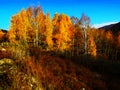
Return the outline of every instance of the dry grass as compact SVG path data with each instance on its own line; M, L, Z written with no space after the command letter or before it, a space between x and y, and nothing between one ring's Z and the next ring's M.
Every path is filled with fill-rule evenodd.
M92 57L86 58L84 56L78 57L73 57L72 60L62 58L57 56L51 55L51 52L44 52L40 49L36 47L34 48L30 48L29 50L22 47L16 47L18 48L12 47L14 48L9 47L6 52L0 52L0 59L4 58L11 58L9 59L13 61L12 65L5 64L5 63L0 65L1 69L0 70L1 71L5 70L7 72L0 74L0 89L7 90L80 90L84 88L86 89L84 90L106 90L110 89L112 90L116 89L120 89L119 85L117 84L120 82L119 77L116 77L115 79L116 74L119 73L119 62L116 66L116 63L109 63L107 62L109 61L91 60L95 58ZM115 68L109 68L113 66ZM117 70L113 72L114 69L116 69ZM25 54L28 52L30 54Z

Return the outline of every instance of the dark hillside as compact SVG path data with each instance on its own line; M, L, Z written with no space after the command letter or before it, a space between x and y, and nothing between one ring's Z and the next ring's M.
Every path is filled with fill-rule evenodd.
M117 35L118 32L120 32L120 22L118 22L118 23L105 26L98 28L101 29L105 29L107 32L107 30L111 30L115 36L116 35Z
M22 86L23 87L25 83L26 89L23 90L28 90L28 87L31 88L35 87L33 90L37 90L35 88L42 88L44 90L91 90L118 90L120 89L119 85L120 81L119 74L120 76L120 64L116 62L111 62L107 61L103 58L96 58L96 59L90 56L82 56L70 58L60 58L59 56L55 55L51 55L51 52L40 52L39 48L32 48L30 51L31 51L32 56L21 59L24 55L20 56L20 55L24 53L17 52L18 50L13 51L9 47L7 51L1 51L0 54L0 88L8 90L16 90L15 87L19 90L21 89L18 89ZM36 79L38 79L33 82L32 80L33 76L35 80ZM16 51L18 55L17 60L16 57L16 52L15 54ZM26 81L30 79L32 81L26 82ZM35 49L36 53L33 53L34 49ZM34 86L29 86L29 83L32 85ZM36 55L38 58L35 59ZM14 74L13 72L16 70L16 71ZM19 84L19 87L17 85L15 84ZM7 59L7 58L11 58L12 59ZM41 86L41 87L39 86L40 84ZM27 78L26 76L27 74ZM24 80L25 77L25 81Z
M8 31L9 30L0 29L3 33L7 33Z

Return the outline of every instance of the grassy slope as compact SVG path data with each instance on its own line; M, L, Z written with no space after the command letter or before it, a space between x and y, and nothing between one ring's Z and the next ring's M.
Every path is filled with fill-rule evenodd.
M17 67L14 69L1 75L0 76L0 87L4 87L6 84L9 89L7 90L16 90L15 86L16 84L17 90L21 90L18 86L24 86L24 89L21 89L24 90L26 90L26 87L28 90L33 90L31 88L28 89L28 86L29 88L28 81L32 83L33 83L33 82L31 78L34 77L38 80L35 80L40 83L34 83L35 85L33 86L38 86L38 84L40 84L43 89L44 90L79 90L83 88L84 88L87 90L119 90L120 88L119 84L120 82L120 77L119 79L120 71L120 64L118 63L111 62L102 60L103 59L97 58L100 60L94 60L94 58L87 56L74 57L67 59L59 57L60 56L50 55L49 53L43 52L45 53L40 53L40 51L35 49L35 51L32 51L32 53L31 57L27 57L22 59L19 59L23 57L19 56L14 62L14 67ZM10 55L14 55L16 53L6 52L0 52L0 59L5 58L12 58L14 57ZM27 79L25 79L23 78L27 75L28 75ZM14 75L13 72L16 70L17 71ZM34 52L36 51L37 53Z

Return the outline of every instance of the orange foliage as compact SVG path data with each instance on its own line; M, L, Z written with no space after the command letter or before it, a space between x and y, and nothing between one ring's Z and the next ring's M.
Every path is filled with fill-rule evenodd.
M17 43L18 41L26 43L29 45L29 43L32 43L32 45L39 45L42 49L49 50L61 51L64 52L69 51L70 53L73 52L73 53L77 51L77 55L83 53L87 54L88 53L94 56L96 56L97 49L101 50L104 53L108 52L109 54L110 52L111 47L112 49L112 44L114 44L114 37L111 31L104 32L106 31L104 30L98 30L94 28L91 29L90 25L90 18L87 16L83 14L80 20L74 17L70 19L70 17L64 14L59 15L58 13L55 14L52 20L51 21L50 14L48 13L47 12L46 16L40 7L36 7L34 8L30 7L26 10L22 9L19 13L13 16L11 20L10 30L9 30L7 35L10 42ZM119 39L117 39L118 41L118 47L119 45ZM108 47L109 45L109 48L107 48Z
M97 51L95 41L94 43L94 38L92 37L89 38L88 50L88 54L90 54L94 56L96 56L97 53L95 52Z
M26 36L27 29L26 26L28 25L28 21L26 20L28 20L26 16L26 13L24 9L22 9L22 11L16 15L12 17L10 29L8 33L8 37L9 41L10 41L14 42L12 41L23 40L21 41L26 40L27 37Z
M50 14L48 13L46 16L45 23L46 33L45 31L46 35L46 41L48 45L48 49L52 49L53 47L52 35L53 31L53 27L52 22L50 18Z
M113 43L114 42L113 35L111 31L107 31L106 33L106 37L109 42Z
M74 29L73 31L72 23L69 17L64 14L59 15L57 14L56 13L53 19L53 25L54 29L53 34L57 44L54 46L58 46L56 48L62 51L70 49L73 35Z

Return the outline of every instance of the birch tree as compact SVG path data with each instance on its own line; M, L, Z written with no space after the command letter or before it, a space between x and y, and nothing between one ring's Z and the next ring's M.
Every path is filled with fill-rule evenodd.
M84 14L83 13L80 20L80 24L83 30L84 38L84 45L85 55L88 54L87 51L87 37L88 39L87 34L88 29L90 26L89 27L90 22L90 18Z

